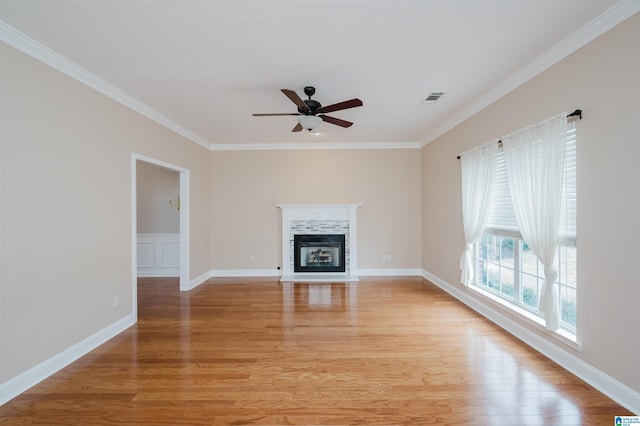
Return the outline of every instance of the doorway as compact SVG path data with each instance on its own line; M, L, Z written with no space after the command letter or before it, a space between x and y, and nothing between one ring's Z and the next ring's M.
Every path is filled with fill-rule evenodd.
M134 153L132 157L132 272L133 311L137 322L137 289L138 267L138 199L137 195L138 181L138 166L142 163L162 168L170 171L177 172L179 176L179 190L178 194L172 194L170 201L167 193L168 206L178 209L179 219L179 285L180 291L186 291L190 289L190 274L189 267L190 263L189 254L189 170L172 164Z

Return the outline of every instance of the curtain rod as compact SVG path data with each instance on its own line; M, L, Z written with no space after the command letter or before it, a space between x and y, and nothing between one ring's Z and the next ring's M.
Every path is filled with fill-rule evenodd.
M576 109L575 111L570 114L567 115L567 118L576 117L578 117L581 121L582 117L582 110L580 109ZM496 142L498 143L502 143L501 139ZM456 159L460 159L461 158L459 154Z

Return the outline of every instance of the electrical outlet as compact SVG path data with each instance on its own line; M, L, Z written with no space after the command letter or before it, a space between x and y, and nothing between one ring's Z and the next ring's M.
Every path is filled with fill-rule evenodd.
M253 255L251 255L250 258L251 263L255 263L255 256Z
M118 307L120 303L120 299L118 295L117 295L113 297L113 307L114 309Z

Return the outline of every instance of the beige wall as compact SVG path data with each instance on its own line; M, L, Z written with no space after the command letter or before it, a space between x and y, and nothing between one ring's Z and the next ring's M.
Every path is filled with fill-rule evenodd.
M281 211L276 204L326 204L355 203L363 205L357 210L358 230L358 267L363 268L420 268L420 154L418 150L316 150L211 152L212 216L212 244L211 261L212 269L274 269L281 264ZM382 263L382 254L391 254L391 262ZM250 256L255 256L255 262L251 262Z
M582 350L573 354L635 390L640 392L640 370L638 366L640 317L637 313L640 296L637 274L637 242L640 237L640 198L638 189L640 170L636 163L640 157L640 55L637 50L640 37L640 14L633 17L425 147L422 152L422 240L424 269L451 284L460 286L458 264L463 244L461 221L460 169L456 154L558 113L579 108L584 110L584 119L577 124L578 189L578 331L583 344Z
M141 161L137 161L136 179L137 183L137 234L167 233L179 233L179 210L169 204L169 194L175 202L179 193L179 172L167 169Z
M132 153L144 154L191 170L191 276L195 277L209 270L208 236L209 232L209 152L117 103L4 44L0 43L0 207L0 384L132 313ZM120 306L115 309L111 306L115 295L120 296Z

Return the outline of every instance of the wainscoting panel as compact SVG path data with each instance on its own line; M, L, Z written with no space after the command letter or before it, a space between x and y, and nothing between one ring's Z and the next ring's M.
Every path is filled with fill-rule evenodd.
M138 236L137 249L137 261L138 269L143 268L154 268L156 263L155 256L155 247L156 245L152 242L140 242L140 236Z
M179 234L137 234L137 277L179 277L180 253Z

